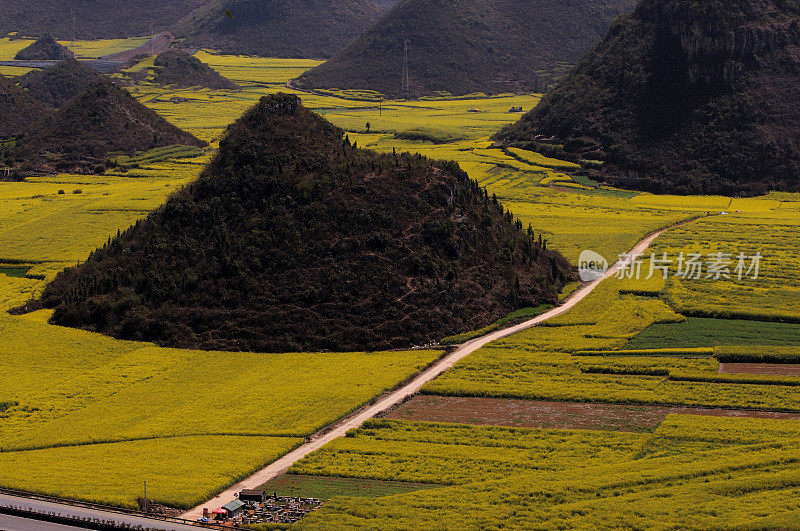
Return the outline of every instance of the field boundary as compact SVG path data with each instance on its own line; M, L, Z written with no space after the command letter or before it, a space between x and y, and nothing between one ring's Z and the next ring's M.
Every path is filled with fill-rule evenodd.
M337 423L321 430L304 444L247 478L234 484L213 498L181 515L182 518L192 520L200 517L204 508L216 508L233 499L238 492L244 489L254 489L282 474L296 462L334 440L345 436L348 431L359 427L367 420L401 403L420 391L422 387L442 374L464 358L491 342L519 333L569 311L604 281L610 278L642 254L658 236L671 229L694 221L705 216L696 216L650 233L637 243L628 253L612 266L600 277L590 282L583 284L558 306L534 318L469 341L448 352L437 361L391 393L385 394L371 404L357 410Z
M164 440L197 437L240 437L275 438L306 439L307 435L291 434L267 434L249 433L219 432L217 433L195 433L168 435L161 435L134 437L127 439L110 439L106 440L100 439L91 441L75 442L57 443L46 446L22 446L18 448L0 448L0 454L7 453L18 453L79 447L141 442L157 440Z
M742 406L733 407L728 405L690 404L683 404L676 402L670 402L653 400L649 401L642 400L636 401L619 399L606 401L598 397L585 398L581 397L559 400L546 395L524 395L508 393L484 394L479 396L456 394L438 391L427 393L423 391L422 394L428 396L438 396L450 398L469 398L540 401L569 404L588 404L651 407L673 407L703 409L739 411L743 413L770 413L800 415L800 409L778 408L765 408ZM661 375L633 374L624 374L612 373L616 376L626 377L645 376L667 380L668 376ZM603 374L601 373L587 373L591 374ZM780 384L767 384L771 386Z

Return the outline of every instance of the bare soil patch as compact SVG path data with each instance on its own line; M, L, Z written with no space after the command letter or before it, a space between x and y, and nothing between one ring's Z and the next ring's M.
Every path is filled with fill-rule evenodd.
M167 51L175 41L175 37L169 32L163 32L138 47L102 57L103 60L110 61L117 61L122 63L126 63L133 60L139 56L154 56Z
M765 375L800 377L800 364L781 364L759 363L720 363L718 372L728 374L742 374Z
M389 418L405 420L460 423L482 425L495 425L549 429L578 429L632 432L647 432L655 430L663 421L667 414L677 414L786 419L800 419L800 414L707 408L557 402L469 397L448 397L425 395L418 395L383 416Z

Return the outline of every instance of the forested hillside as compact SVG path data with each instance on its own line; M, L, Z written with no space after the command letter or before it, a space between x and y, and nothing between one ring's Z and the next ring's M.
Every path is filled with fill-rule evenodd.
M33 97L13 80L0 74L0 139L17 135L33 123L45 117L51 109Z
M104 78L90 85L84 92L65 103L58 111L27 127L19 137L12 152L18 169L23 173L29 171L45 171L102 172L109 153L133 153L176 144L199 146L206 145L193 136L179 129L140 103L128 93Z
M618 15L633 8L635 0L451 0L402 0L376 24L331 60L306 73L294 82L298 87L321 89L366 89L380 92L389 97L412 97L447 92L457 95L483 92L488 94L545 91L605 35L611 23ZM408 47L408 88L404 87L403 76L406 42Z
M603 168L589 170L594 178L620 186L669 193L758 195L773 190L800 190L800 54L800 8L797 3L780 0L742 2L735 0L710 0L699 3L688 0L643 0L634 13L615 24L603 42L585 57L579 66L528 115L496 136L503 141L541 150L541 140L553 138L551 144L564 147L563 158L605 161Z
M176 36L185 37L188 45L221 50L223 53L257 55L267 57L328 58L343 48L376 21L382 10L371 0L213 0L190 14L175 27Z
M33 70L19 78L19 85L23 88L33 97L52 107L58 108L71 99L83 92L92 84L102 81L104 77L73 58L68 58L52 67L39 70Z
M208 2L208 0L128 0L124 1L110 0L37 0L33 3L29 0L3 0L0 4L0 36L16 30L26 36L37 36L51 35L60 39L93 39L153 35L168 28L193 10Z
M297 96L281 94L266 97L230 128L219 153L197 181L170 199L167 204L95 253L81 266L64 271L46 289L41 304L55 308L53 323L99 331L116 337L142 339L179 347L255 351L368 350L421 344L488 324L518 308L555 302L563 284L573 277L568 262L525 231L524 227L453 163L434 162L411 154L382 155L352 146L341 130L302 107Z

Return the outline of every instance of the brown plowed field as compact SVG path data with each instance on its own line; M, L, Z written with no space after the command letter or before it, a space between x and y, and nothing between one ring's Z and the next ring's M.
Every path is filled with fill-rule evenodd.
M786 419L800 420L800 414L707 408L557 402L468 397L451 397L418 395L386 414L387 418L405 420L527 427L547 429L576 429L642 432L652 431L660 425L668 414L677 414Z
M719 373L738 374L769 375L779 376L800 377L800 364L779 364L757 363L719 363Z

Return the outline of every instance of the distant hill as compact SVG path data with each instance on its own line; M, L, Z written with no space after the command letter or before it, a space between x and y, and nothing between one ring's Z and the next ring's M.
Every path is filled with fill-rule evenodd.
M175 28L176 36L186 38L187 45L221 50L225 53L254 55L270 57L311 58L327 58L343 48L377 20L382 10L371 0L214 0L184 19Z
M60 171L90 171L104 163L108 154L114 152L130 154L155 148L179 144L203 146L203 142L174 126L140 103L123 89L116 87L110 81L102 80L92 84L83 92L63 105L57 112L30 126L18 139L14 154L21 170Z
M32 71L19 78L19 85L26 89L31 96L55 108L61 107L65 102L83 92L92 84L105 78L73 58L70 58L61 62L50 68Z
M154 56L167 51L172 47L176 40L173 34L169 31L165 31L154 36L136 48L126 49L122 51L103 56L100 59L104 61L109 61L122 63L128 65L132 65L139 62L140 58Z
M33 123L42 119L52 111L46 105L32 97L27 91L17 85L15 81L0 74L0 139L16 136Z
M616 23L602 43L585 57L577 68L528 115L496 136L501 140L547 150L563 145L562 156L579 160L605 160L603 168L588 170L594 178L619 186L668 193L756 195L771 190L800 190L800 5L782 0L743 2L736 0L643 0L633 14Z
M1 0L0 5L0 37L12 31L19 31L22 35L38 37L45 35L52 35L59 39L94 39L152 35L168 28L193 10L208 2L208 0L129 0L123 1L111 0Z
M209 66L198 59L182 51L176 50L170 50L158 55L155 59L154 64L156 72L154 82L161 85L172 85L182 88L200 86L209 88L238 90L239 86L222 76Z
M454 163L433 162L416 155L384 155L353 147L340 129L302 107L297 96L282 94L266 96L230 128L217 156L199 178L147 218L92 255L83 265L63 271L46 289L40 304L55 308L52 323L98 331L118 337L143 339L177 347L264 351L355 350L406 347L486 325L520 307L556 302L561 286L573 276L566 260L537 242Z
M29 46L19 51L15 56L15 60L33 61L48 60L60 61L65 59L74 58L74 54L67 48L59 43L52 36L48 35L38 39Z
M366 89L378 91L390 97L421 96L441 91L459 95L481 92L493 93L544 91L604 36L614 18L634 7L635 0L445 0L403 0L383 16L381 20L331 60L309 71L294 82L298 87L309 89L319 88ZM403 91L404 50L407 39L410 92Z

